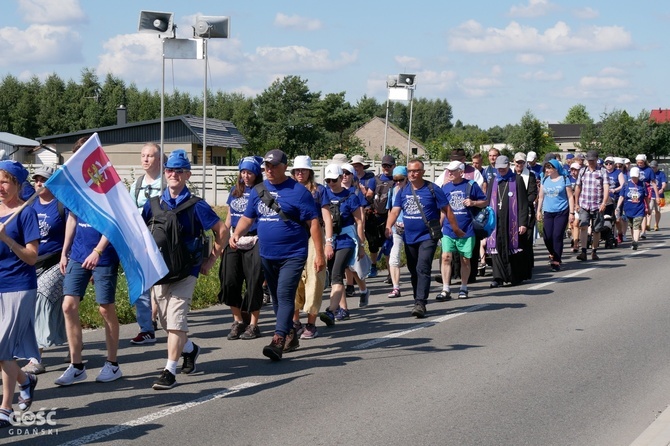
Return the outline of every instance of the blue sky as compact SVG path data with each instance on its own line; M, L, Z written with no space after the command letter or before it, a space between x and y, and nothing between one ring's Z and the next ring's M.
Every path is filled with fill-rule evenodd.
M157 35L137 33L140 10L173 12L178 26L177 38L190 38L196 15L231 16L231 38L209 40L210 89L257 95L279 77L293 74L307 80L310 90L324 94L342 92L353 105L364 95L387 101L386 77L400 73L416 73L416 97L447 100L452 106L454 119L486 129L492 126L518 123L525 112L530 111L543 122L559 123L572 105L583 104L596 121L602 113L623 109L635 116L643 110L670 107L667 32L670 22L670 1L644 0L634 2L539 0L473 0L465 2L446 0L379 1L367 0L330 2L293 0L277 1L261 0L229 2L210 0L178 1L166 0L4 0L0 22L0 77L11 74L25 81L35 74L43 79L51 73L79 81L82 68L94 68L102 81L108 71L141 89L161 90L161 45ZM202 94L204 70L202 61L168 60L166 64L166 91L174 89Z

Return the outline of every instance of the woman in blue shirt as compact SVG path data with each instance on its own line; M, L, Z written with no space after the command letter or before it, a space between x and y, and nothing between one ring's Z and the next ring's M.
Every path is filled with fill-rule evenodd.
M563 244L563 239L568 222L572 223L574 219L574 204L572 188L569 179L559 173L561 166L557 160L551 160L544 164L544 178L541 184L538 203L537 220L544 221L543 234L545 244L549 252L550 266L553 271L559 271L562 262Z
M37 379L33 374L26 373L19 368L16 358L40 357L35 334L34 322L37 287L36 271L34 265L38 256L39 234L38 220L35 210L30 207L19 210L23 202L19 196L20 185L27 179L28 171L17 161L0 161L0 243L0 302L0 367L2 371L2 402L0 406L0 428L11 426L10 419L13 415L12 405L17 382L20 390L18 402L22 412L31 406ZM18 212L16 218L11 217Z
M328 259L328 268L330 275L331 283L330 304L325 311L319 314L320 319L329 327L335 323L337 311L345 311L348 318L348 309L340 310L341 301L346 301L344 285L345 270L352 264L356 258L361 259L365 253L361 242L364 238L363 211L362 203L356 194L342 186L343 168L336 164L329 164L325 170L325 180L327 184L326 192L323 197L322 206L329 206L333 223L333 239L326 242L332 244L334 254L332 258Z
M234 320L227 338L229 340L241 339L246 340L254 339L260 336L258 325L260 310L263 305L263 295L262 286L264 279L259 251L257 232L257 221L254 221L246 235L240 238L236 250L229 246L225 246L220 265L219 274L221 289L219 293L219 301L230 307ZM234 231L247 206L250 193L253 187L263 181L261 166L262 158L250 156L242 159L238 167L239 171L236 183L231 189L227 202L228 210L225 223L227 227ZM250 319L245 323L242 311L250 313ZM242 284L246 282L246 292L242 294Z
M623 210L626 217L632 233L632 249L637 251L639 240L641 236L643 220L648 212L649 204L649 198L647 186L640 179L640 169L637 167L632 167L629 172L629 179L626 181L619 197L617 209L623 204Z

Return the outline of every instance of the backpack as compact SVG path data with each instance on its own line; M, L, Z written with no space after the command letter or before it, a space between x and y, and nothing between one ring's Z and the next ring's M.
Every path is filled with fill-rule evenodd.
M203 252L206 247L204 232L200 230L200 234L196 234L194 230L195 226L195 204L202 199L193 195L174 209L164 209L159 196L150 198L152 216L148 224L149 229L168 268L169 272L166 276L159 280L156 284L173 283L188 277L192 269L201 264L204 258ZM194 239L192 243L186 243L183 238L185 229L178 220L178 214L186 212L191 223Z
M306 222L302 221L297 217L290 216L285 213L284 212L276 201L274 197L270 193L266 186L264 181L263 181L254 186L254 190L255 190L260 200L270 209L276 212L279 216L285 222L289 220L296 222L308 232L310 231Z
M381 180L381 175L376 176L376 181L377 181L372 204L372 207L375 213L379 215L385 215L389 212L387 208L389 193L390 189L393 187L394 183L393 179L385 181Z
M141 185L143 180L146 174L142 174L136 179L135 184L135 191L134 200L136 207L138 204L138 200L140 192L142 188ZM167 184L166 182L165 175L162 175L161 178L162 188L164 189L165 188Z
M487 205L485 208L478 208L478 210L473 210L469 207L467 208L472 217L473 227L476 237L480 239L484 239L491 235L496 225L496 216L492 207ZM466 198L469 198L472 190L473 180L469 180L466 189Z
M346 197L338 199L336 202L330 202L329 207L329 211L332 218L332 222L333 234L338 235L341 233L342 227L342 220L340 208L340 205L348 199L353 193L350 192Z

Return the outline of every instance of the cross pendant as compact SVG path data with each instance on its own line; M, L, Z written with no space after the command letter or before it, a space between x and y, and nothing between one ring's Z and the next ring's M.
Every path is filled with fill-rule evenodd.
M499 201L498 205L498 209L501 210L502 208L502 203L503 205L502 201Z

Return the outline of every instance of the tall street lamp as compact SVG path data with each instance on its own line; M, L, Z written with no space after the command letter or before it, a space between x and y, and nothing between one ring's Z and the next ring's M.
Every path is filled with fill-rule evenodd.
M386 144L388 123L389 105L389 101L410 101L410 113L407 146L407 156L406 161L408 162L410 158L410 149L413 108L413 93L416 87L415 84L416 74L399 74L388 76L387 83L388 94L386 112L386 120L384 138L384 154L386 154Z

